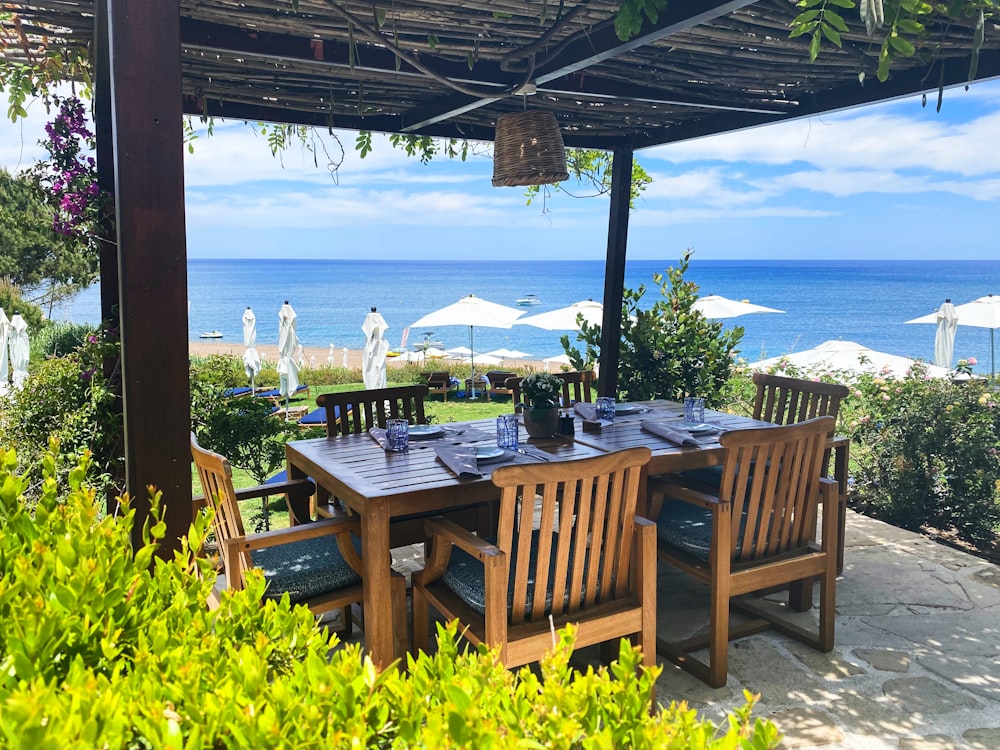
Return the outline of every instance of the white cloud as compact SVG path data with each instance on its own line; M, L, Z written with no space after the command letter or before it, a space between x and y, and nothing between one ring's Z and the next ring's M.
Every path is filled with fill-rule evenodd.
M825 169L844 168L922 169L970 176L985 175L1000 171L1000 112L994 112L957 125L921 109L922 116L909 117L891 113L859 114L818 117L649 149L640 153L639 158L662 160L676 164L703 161L744 162L773 166L804 162Z

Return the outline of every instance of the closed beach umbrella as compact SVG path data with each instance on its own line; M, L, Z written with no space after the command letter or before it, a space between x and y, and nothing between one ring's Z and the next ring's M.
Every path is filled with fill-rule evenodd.
M10 331L10 322L3 310L0 308L0 396L9 390L8 342Z
M329 351L327 359L328 365L332 366L335 360L335 354L336 352L334 343L329 343Z
M953 355L956 332L958 321L958 315L954 306L950 300L946 300L936 313L937 321L937 326L935 338L934 365L950 368Z
M27 323L20 314L15 313L10 321L9 347L13 389L17 390L21 389L28 374L29 355L30 353Z
M243 338L245 349L243 357L245 372L251 383L252 390L255 390L255 379L261 368L260 356L256 349L256 341L257 335L256 318L251 308L248 306L242 317L243 329Z
M751 303L747 300L740 301L729 299L719 295L709 295L700 298L692 305L692 309L697 310L706 318L717 319L731 318L753 313L783 313L784 311Z
M601 325L603 318L603 307L602 303L590 299L580 301L566 307L518 319L517 324L529 325L547 330L581 330L578 321L578 316L583 314L583 318L589 325Z
M464 325L469 327L470 337L470 349L474 350L474 327L478 326L509 329L523 313L519 310L484 300L473 295L469 295L452 304L424 316L410 326L416 328L433 328L441 326ZM475 384L475 364L473 359L472 364L472 377ZM475 399L475 390L473 386L471 398Z
M994 338L995 330L1000 327L1000 296L995 296L991 294L977 299L971 302L960 305L955 308L958 319L958 325L985 328L990 329L990 357L991 379L995 376L995 343Z
M856 374L867 373L892 375L902 378L917 361L909 358L877 351L852 341L832 340L823 343L812 349L762 360L749 365L754 370L765 371L786 363L800 369L816 373L835 371L844 371ZM950 374L947 368L921 363L931 377L946 377Z
M277 368L279 376L279 392L285 399L287 409L289 396L295 393L299 385L298 374L299 368L294 359L294 355L299 344L296 332L296 313L286 300L279 311L278 361Z
M366 389L372 389L385 388L387 384L386 365L386 355L390 346L385 336L388 326L382 315L377 312L373 306L370 313L366 315L362 327L366 339L363 356L363 379Z

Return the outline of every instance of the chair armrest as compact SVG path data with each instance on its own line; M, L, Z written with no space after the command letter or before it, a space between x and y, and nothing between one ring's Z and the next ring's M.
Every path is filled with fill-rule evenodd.
M430 538L429 552L426 556L424 569L414 573L414 580L423 585L433 582L443 575L449 564L452 546L456 546L475 557L486 565L488 561L504 557L504 553L496 546L473 534L456 523L437 516L424 522L425 532Z
M839 524L841 496L839 484L836 480L825 478L820 478L819 494L823 505L822 512L822 537L821 544L824 549L836 551L840 542L833 544L833 540L839 532Z
M689 503L710 510L728 505L716 496L702 492L685 483L680 476L673 474L650 476L647 482L647 492L656 493ZM650 503L651 511L654 505Z
M433 539L438 539L458 547L464 551L482 561L486 557L503 552L495 545L487 541L452 521L441 518L434 518L426 521L424 525L426 534Z
M290 491L297 491L306 492L310 495L315 492L315 485L311 480L305 479L294 479L288 481L262 485L258 485L246 488L236 490L235 492L237 501L265 496L284 494Z

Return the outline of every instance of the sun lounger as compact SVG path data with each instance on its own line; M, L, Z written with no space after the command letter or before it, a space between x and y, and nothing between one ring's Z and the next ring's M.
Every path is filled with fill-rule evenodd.
M445 371L436 371L434 372L422 372L421 377L425 379L426 384L428 388L428 395L442 395L443 401L447 401L448 393L452 390L457 387L457 382L451 377L449 372Z
M275 388L276 389L258 390L255 395L258 397L270 398L275 400L283 398L279 389ZM310 387L307 385L299 385L294 392L294 397L306 396L307 398L310 394Z

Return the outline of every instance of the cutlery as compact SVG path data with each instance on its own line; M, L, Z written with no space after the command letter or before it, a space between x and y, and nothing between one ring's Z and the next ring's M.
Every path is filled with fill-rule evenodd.
M522 448L518 447L513 449L517 453L540 460L545 461L550 461L550 458L546 456L532 452L530 452Z

